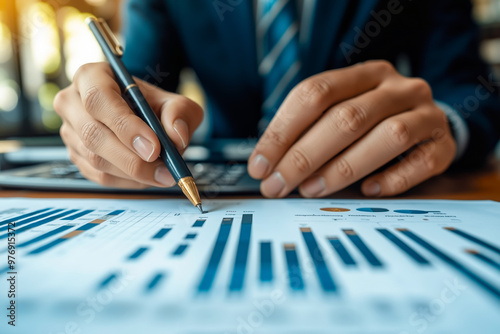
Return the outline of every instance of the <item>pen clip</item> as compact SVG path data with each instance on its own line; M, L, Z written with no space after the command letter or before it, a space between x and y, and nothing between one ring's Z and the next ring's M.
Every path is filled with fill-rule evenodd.
M123 56L123 48L120 44L108 25L105 20L101 18L97 19L92 17L87 18L87 23L94 22L97 28L106 42L110 49L116 56L121 57Z

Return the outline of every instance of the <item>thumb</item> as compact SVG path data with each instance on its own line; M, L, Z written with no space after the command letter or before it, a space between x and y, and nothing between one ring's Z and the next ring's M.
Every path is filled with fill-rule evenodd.
M203 119L203 111L200 106L188 98L178 95L177 97L168 99L163 105L160 111L160 119L167 133L181 153L186 149L191 139L192 135Z
M193 133L200 124L203 118L203 110L197 103L183 96L165 91L148 83L136 79L137 82L146 99L153 109L159 118L169 137L178 149L180 153L183 153L189 143Z

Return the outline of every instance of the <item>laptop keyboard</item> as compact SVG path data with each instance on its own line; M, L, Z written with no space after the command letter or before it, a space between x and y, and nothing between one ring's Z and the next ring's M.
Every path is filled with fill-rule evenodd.
M222 186L229 186L237 184L240 179L246 174L246 164L227 164L205 163L187 163L198 186L207 186L215 184ZM12 173L13 176L52 179L68 179L85 180L85 177L81 174L76 166L69 162L52 163L48 166L44 165L45 168L28 168Z

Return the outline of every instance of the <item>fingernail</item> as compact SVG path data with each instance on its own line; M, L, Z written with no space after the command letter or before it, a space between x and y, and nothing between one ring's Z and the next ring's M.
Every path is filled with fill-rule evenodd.
M323 177L318 177L307 180L300 188L301 191L305 197L315 197L322 193L326 188L326 186L325 181Z
M154 177L157 182L162 184L168 187L173 187L176 183L172 176L168 170L165 166L159 165L156 169Z
M276 171L270 176L262 182L262 192L268 197L276 197L281 193L285 186L285 181L282 176L280 172Z
M254 177L260 179L266 176L267 172L269 168L269 162L263 155L259 154L253 158L249 166L249 169L251 169L251 172Z
M380 184L377 182L370 182L372 183L368 183L364 188L364 192L366 196L377 196L379 195L381 191Z
M137 136L133 141L133 146L136 151L143 160L148 161L149 161L154 152L154 147L153 143L146 139L140 136Z
M182 144L182 148L185 149L187 146L189 131L187 124L184 120L180 119L176 119L173 124L173 128L176 132L180 139Z

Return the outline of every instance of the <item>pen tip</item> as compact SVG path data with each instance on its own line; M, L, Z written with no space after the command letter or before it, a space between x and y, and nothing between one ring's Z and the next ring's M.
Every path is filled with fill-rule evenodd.
M204 212L201 204L198 204L197 207L203 215Z

